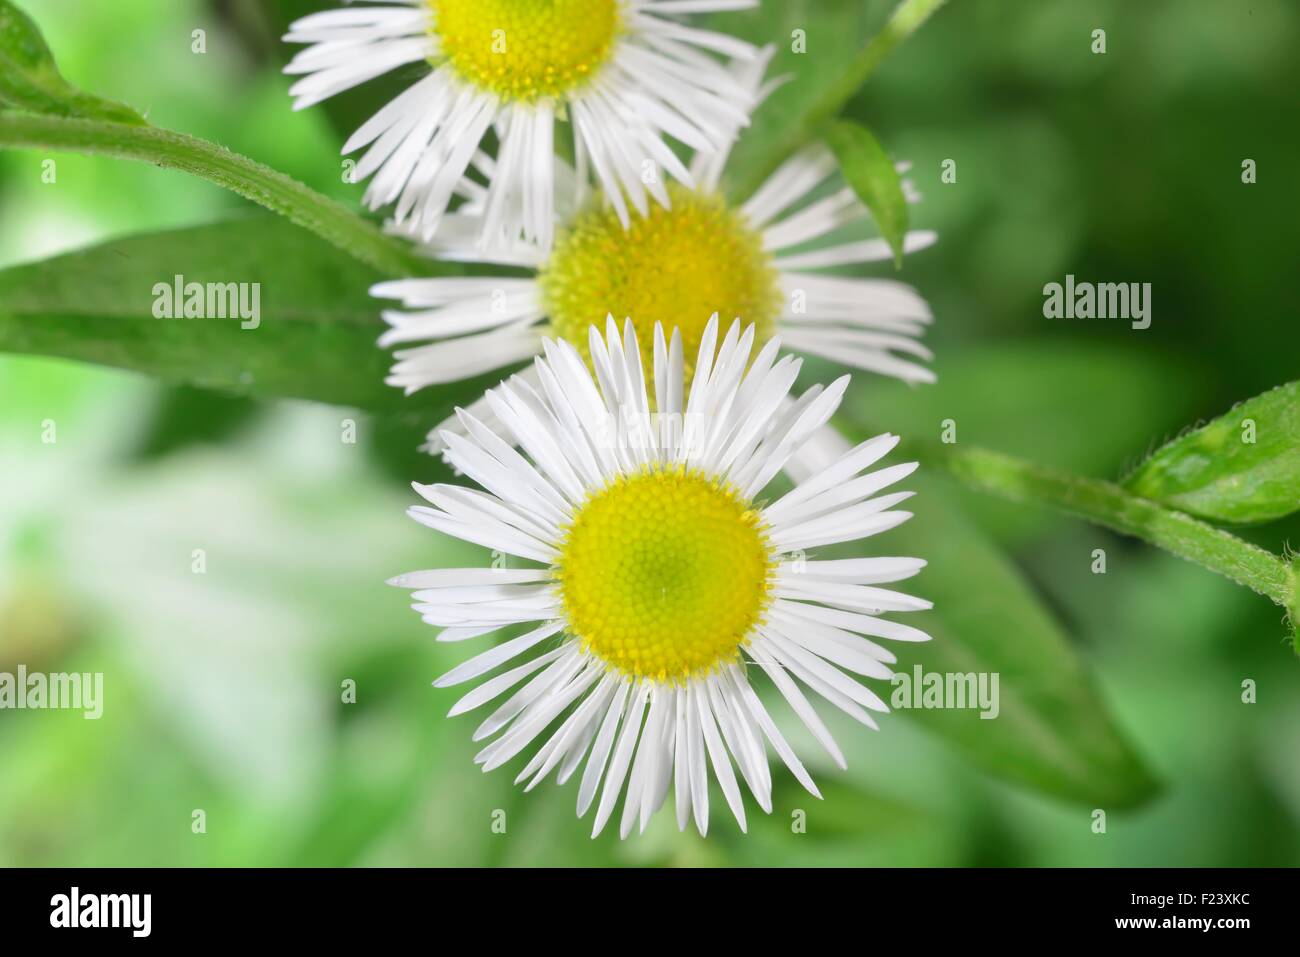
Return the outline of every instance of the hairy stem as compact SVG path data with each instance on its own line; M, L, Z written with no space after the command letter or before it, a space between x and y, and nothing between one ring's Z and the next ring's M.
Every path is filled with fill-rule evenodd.
M193 174L232 191L279 214L384 273L396 277L429 273L433 265L417 255L406 241L385 234L374 224L290 177L218 145L188 135L150 127L83 119L2 111L0 115L0 148L35 148L68 151L136 160Z
M974 489L1015 501L1045 505L1141 539L1207 568L1282 605L1294 618L1297 608L1296 568L1272 553L1192 517L1136 496L1114 483L1067 474L987 450L970 449L938 455L934 462Z

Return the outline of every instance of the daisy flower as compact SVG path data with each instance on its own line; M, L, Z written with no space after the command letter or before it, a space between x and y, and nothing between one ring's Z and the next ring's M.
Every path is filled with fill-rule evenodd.
M556 120L569 119L579 166L593 168L625 217L624 194L643 215L652 200L669 202L664 185L642 181L642 163L652 159L689 186L692 177L667 144L666 137L703 152L724 147L733 127L744 124L753 105L748 92L726 68L727 58L755 56L753 45L680 23L680 15L756 7L758 0L386 0L365 0L363 5L313 14L294 22L284 40L308 46L291 60L285 72L304 76L291 87L295 109L303 109L391 71L415 64L428 65L429 72L380 110L345 143L345 155L369 147L355 169L356 181L373 176L364 199L373 210L396 202L396 217L426 239L433 236L454 195L481 202L483 236L521 237L548 248L554 226L554 141ZM496 153L490 158L479 147L493 133ZM471 166L486 180L462 179Z
M379 340L382 347L399 346L387 383L412 391L518 365L537 353L545 336L571 340L588 361L586 330L608 315L630 319L644 342L658 323L681 332L687 356L695 355L712 315L753 324L760 345L778 335L794 351L910 382L932 382L935 376L924 363L933 356L918 339L933 317L927 303L913 288L896 280L826 274L825 269L891 260L888 242L872 234L870 213L838 175L838 166L830 150L818 144L801 151L779 168L748 201L730 204L719 191L727 151L694 157L690 171L696 186L669 185L670 203L634 213L626 226L618 206L583 196L583 180L567 168L558 211L563 224L552 250L521 242L480 247L481 215L475 203L453 217L427 253L437 259L494 263L500 274L399 280L376 285L371 294L402 304L382 313L390 328ZM734 74L759 100L762 71L770 50ZM915 230L906 235L905 251L914 252L935 242L935 233ZM443 451L442 432L459 428L452 419L430 432L428 451ZM919 199L911 185L904 183L910 201ZM472 410L489 416L486 401Z
M803 786L820 798L816 785L755 690L752 679L762 671L819 744L844 768L843 754L805 694L808 690L873 729L872 711L888 711L880 697L850 675L888 680L896 656L872 639L927 640L925 633L880 615L928 608L930 603L878 586L914 576L926 563L912 558L809 559L808 552L882 533L911 516L894 508L911 493L878 494L914 471L915 463L869 471L899 440L885 434L845 451L822 472L768 503L761 495L789 458L836 410L849 378L812 388L783 408L801 360L779 356L776 339L757 349L757 328L733 325L719 347L716 321L705 327L688 388L681 333L654 328L653 367L647 377L633 323L621 335L611 321L603 338L593 327L586 348L547 339L535 364L537 387L516 376L487 394L498 429L462 409L463 435L447 431L448 457L484 490L448 485L414 486L430 505L411 508L412 518L433 529L523 560L530 567L441 569L401 575L391 583L414 591L415 610L449 642L474 639L511 625L525 632L464 662L436 681L438 688L477 682L451 709L451 716L495 704L473 737L487 742L475 759L487 772L531 752L517 778L532 789L554 772L561 783L581 772L576 801L579 817L595 806L593 837L603 829L622 798L621 835L645 824L673 790L678 826L707 831L711 774L743 831L747 825L740 780L766 813L772 809L768 745Z

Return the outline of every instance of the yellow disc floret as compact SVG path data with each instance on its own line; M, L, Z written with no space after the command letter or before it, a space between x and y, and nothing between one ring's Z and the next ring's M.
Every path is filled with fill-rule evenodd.
M586 650L623 674L664 681L680 680L707 672L719 664L737 660L742 642L761 618L768 604L775 559L759 512L730 485L682 467L650 467L617 480L590 494L579 508L562 545L557 575L570 628Z
M607 62L622 26L618 0L426 0L433 12L433 28L442 54L463 78L477 86L512 100L531 101L572 92L587 83L598 69Z
M626 231L613 210L597 207L580 214L562 234L539 277L544 303L556 335L571 342L588 359L588 328L593 325L603 328L607 314L621 323L630 317L643 344L652 342L655 323L661 322L669 335L675 326L681 333L688 381L707 321L716 311L725 327L738 317L745 324L755 324L760 342L772 336L781 304L781 293L771 256L764 250L760 234L717 195L698 193L676 185L669 187L671 209L654 204L646 216L635 215Z

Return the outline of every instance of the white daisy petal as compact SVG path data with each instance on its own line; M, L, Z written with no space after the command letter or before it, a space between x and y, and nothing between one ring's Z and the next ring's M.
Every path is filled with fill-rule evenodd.
M757 102L757 89L733 78L732 60L755 58L755 48L731 37L679 23L683 16L740 8L734 0L702 0L686 3L648 3L643 0L612 0L596 5L566 2L500 9L477 0L390 0L390 6L350 7L310 14L292 25L285 41L305 45L285 69L299 78L289 90L301 110L398 68L424 62L431 72L386 105L348 140L344 153L370 147L355 170L356 180L373 178L365 199L374 209L396 202L395 220L428 242L439 231L454 196L470 197L481 217L480 243L512 243L522 240L549 249L554 232L558 185L570 181L558 171L554 151L555 123L566 113L573 123L580 157L590 159L610 201L625 211L625 200L644 213L650 200L668 201L662 182L645 183L639 164L647 157L687 184L692 175L667 144L672 138L697 151L726 144ZM488 182L467 187L462 181L470 167ZM495 155L486 153L482 142L495 131Z
M799 614L797 607L793 612L774 604L769 613L772 621L778 623L786 634L807 634L817 639L838 644L855 653L862 652L889 666L897 662L897 656L887 648L869 640L861 635L823 622L812 621L805 616Z
M387 345L404 344L388 381L407 390L513 364L546 349L544 336L555 336L577 347L549 354L557 380L532 386L569 394L586 441L565 449L581 480L590 482L594 461L606 477L646 460L647 445L666 441L678 449L677 461L701 467L719 466L749 494L782 468L795 479L815 472L832 447L829 428L809 424L839 397L810 395L797 415L781 421L784 437L731 415L717 400L731 394L728 378L745 368L730 364L716 381L712 362L730 363L730 348L719 351L710 313L730 329L737 313L756 307L713 302L713 285L675 281L671 298L650 277L689 271L749 276L738 294L746 303L771 302L771 313L738 317L756 326L753 344L764 358L763 374L746 373L746 387L768 396L786 389L784 379L795 372L772 347L781 336L785 349L913 383L933 382L930 352L919 342L932 313L917 291L893 279L824 274L818 270L892 258L887 242L871 235L871 215L850 189L835 182L837 163L826 146L812 145L784 163L750 199L733 210L719 199L717 187L730 146L773 84L762 76L773 49L756 50L692 30L664 17L724 8L723 1L668 5L627 1L636 36L566 106L575 129L576 169L543 150L550 122L504 99L492 124L503 141L495 158L476 146L463 154L474 175L441 187L467 199L455 213L441 216L429 255L523 266L533 274L379 284L374 295L402 302L384 312ZM454 93L432 85L422 93L430 107L403 121L413 108L393 105L364 130L382 166L402 166L395 151L436 134L419 126L432 108L444 112L435 125L460 124L437 155L384 182L383 197L400 198L398 216L416 215L412 195L428 188L430 176L446 177L451 147L466 139L464 112L483 98L471 89ZM659 372L645 383L657 401L627 424L611 420L610 411L636 383L623 379L610 342L588 330L609 314L630 324ZM575 363L596 373L595 406L571 390ZM692 245L656 239L694 235L702 218L725 232ZM600 181L607 206L583 202L588 174ZM909 233L904 248L912 253L935 241L933 232ZM663 143L673 137L697 152L685 165ZM441 432L458 428L443 422L428 438L430 452L445 453ZM614 432L628 425L649 436L645 444L632 444ZM715 261L719 249L751 249L744 261ZM525 232L559 236L554 247L522 241ZM687 364L664 362L680 334ZM445 63L428 79L455 86L452 68ZM682 404L673 404L672 369L681 367ZM549 176L566 187L549 193L538 184ZM658 321L674 327L657 342L652 334ZM533 142L537 162L524 163L525 141ZM697 369L689 361L698 351L707 357ZM533 181L537 187L507 185L512 180Z
M842 752L808 700L774 657L760 649L752 658L769 676L804 724L842 770L848 767Z
M874 730L878 730L878 725L864 707L850 697L844 690L828 680L825 675L810 667L809 662L817 659L813 656L802 658L793 657L789 652L789 646L777 645L768 635L766 642L755 642L756 653L770 656L776 665L785 669L791 676L800 680L820 697L846 713L860 723ZM831 667L830 672L841 674Z
M519 655L560 631L564 627L561 622L546 625L496 647L458 666L434 682L435 687L449 687L482 675L506 661Z
M428 569L391 580L412 591L413 607L448 640L465 641L519 623L530 630L466 659L434 683L439 687L478 682L450 708L455 716L505 697L472 735L484 744L474 759L488 772L525 755L515 781L530 791L553 774L563 784L586 762L576 796L579 817L595 806L592 835L599 835L621 803L619 836L644 829L672 790L679 828L692 819L702 836L708 832L710 778L715 780L742 832L748 827L743 787L765 813L772 809L773 785L766 744L809 792L821 796L806 769L751 685L741 662L746 654L771 680L805 726L842 768L845 758L801 687L872 728L885 701L863 681L889 681L895 656L871 639L925 641L924 632L884 616L928 609L928 601L880 586L915 576L925 563L909 558L811 559L801 552L821 544L870 536L908 517L893 508L911 493L891 490L914 466L873 467L898 441L885 435L851 448L837 437L819 442L820 469L765 508L759 496L787 459L820 433L840 402L847 380L791 398L798 362L767 342L755 357L756 329L714 318L704 329L687 396L683 336L656 328L644 353L634 324L610 321L587 341L594 373L571 343L547 341L529 379L518 377L489 392L486 418L461 412L461 432L444 434L449 459L484 489L443 484L413 486L430 504L411 509L414 518L443 532L542 563L542 569ZM688 413L688 435L647 440L652 388L658 406ZM456 292L445 287L419 286L401 294L436 302ZM632 426L613 436L601 433L606 418Z
M598 836L612 812L621 790L642 725L642 719L651 689L649 683L644 683L635 691L606 775L592 830L592 838Z
M723 745L704 683L691 686L690 692L694 700L710 760L726 800L742 831L746 831L747 827L743 803L729 757Z
M795 777L811 794L820 799L821 794L802 763L772 720L762 703L738 667L733 666L725 671L739 700Z
M564 653L563 647L553 650L498 676L478 686L458 700L448 712L448 717L454 717L475 709L492 700L537 670L553 661Z
M588 810L603 776L606 765L631 687L629 683L620 683L614 699L606 711L591 751L578 793L577 816L581 819Z
M875 557L877 558L802 561L796 564L788 562L781 564L777 578L778 582L796 580L803 577L825 582L840 582L866 584L881 584L900 581L918 574L927 565L923 559L909 558Z
M665 687L664 694L653 688L649 700L649 708L644 728L633 759L620 825L620 838L625 839L638 819L648 819L657 777L657 764L660 759L663 726L667 715L667 709L672 706L671 696Z
M516 784L532 775L532 778L524 791L529 791L536 787L579 741L586 740L587 731L593 731L597 722L603 715L603 709L613 695L618 681L613 675L605 675L598 686L556 732L546 746L538 751L534 758L516 778Z
M588 667L574 680L557 693L548 695L532 715L517 721L507 734L481 753L483 769L486 773L499 767L514 757L540 734L546 726L596 682L600 675L600 668Z
M477 727L471 738L475 742L489 737L508 725L554 688L563 685L581 667L582 657L572 645L565 645L563 654L531 679Z
M689 728L687 714L688 700L687 691L680 691L675 695L674 748L674 784L676 817L679 830L684 831L690 819L692 804L691 762L687 737Z

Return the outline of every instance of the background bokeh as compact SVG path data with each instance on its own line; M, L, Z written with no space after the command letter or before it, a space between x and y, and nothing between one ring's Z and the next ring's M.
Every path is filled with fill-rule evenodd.
M754 816L747 838L720 812L706 842L659 815L643 838L590 840L571 786L521 794L506 771L484 776L471 762L473 720L442 717L457 695L429 683L465 652L439 645L384 580L399 571L483 560L476 550L441 540L403 517L419 461L364 415L309 403L269 403L164 386L127 373L41 358L0 356L0 669L105 671L105 714L0 711L0 865L855 864L880 865L1293 865L1300 862L1300 671L1275 606L1196 567L1072 520L975 497L935 481L933 496L1004 548L1094 672L1101 698L1163 788L1140 808L1112 810L1106 835L1093 834L1091 808L1035 793L978 770L959 752L905 717L889 717L878 734L830 718L851 760L847 775L813 762L827 800L816 804L780 773L774 816ZM1242 399L1297 377L1300 336L1294 287L1300 238L1299 5L1287 1L954 0L887 62L850 107L896 156L910 158L924 199L913 220L940 232L939 246L909 259L902 274L934 303L937 387L864 383L846 419L934 440L943 418L957 418L965 440L1097 476L1119 476L1156 443ZM290 114L275 23L321 3L194 0L19 0L40 25L71 82L143 109L154 123L216 140L354 205L363 189L341 181L337 131L324 109ZM0 153L0 267L41 258L118 235L206 222L244 208L233 196L183 175L108 159L60 156L57 185L41 184L38 153ZM1069 273L1086 280L1151 282L1154 326L1043 319L1041 288ZM810 70L822 41L860 43L889 6L828 0L809 42ZM781 40L804 4L768 3L742 21L750 36ZM1244 533L1274 550L1300 536L1292 520ZM779 100L750 135L781 136ZM808 834L790 832L793 808L809 809ZM340 442L345 418L356 418L364 441ZM1108 574L1090 574L1091 551L1108 551ZM1090 53L1090 31L1106 28L1108 53ZM208 30L208 54L190 53L193 29ZM1258 184L1241 184L1242 159L1258 161ZM357 681L357 704L340 703L340 682ZM207 834L191 834L192 809L207 811ZM957 183L939 182L942 160L956 160ZM43 421L57 421L58 444L40 443ZM492 810L507 811L508 834L492 833ZM1258 704L1241 703L1245 679L1258 682ZM191 573L193 549L206 551L207 574ZM364 96L339 108L364 112Z

